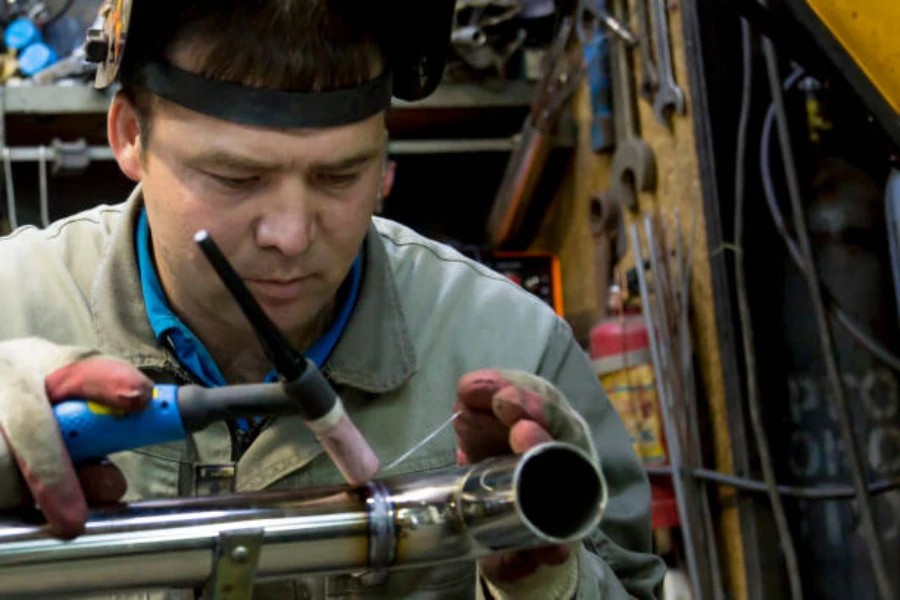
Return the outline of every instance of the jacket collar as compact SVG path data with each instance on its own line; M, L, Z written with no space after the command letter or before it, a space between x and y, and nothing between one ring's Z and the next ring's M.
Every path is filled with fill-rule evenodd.
M416 352L406 324L400 299L387 254L379 233L372 222L364 243L364 275L356 305L342 336L321 371L335 383L373 393L384 393L400 387L418 368ZM135 231L143 201L139 184L125 203L123 213L106 241L102 259L93 284L91 304L99 348L102 352L122 358L141 368L162 369L184 376L185 372L166 349L156 339L148 318L142 294L135 243Z
M364 261L363 280L355 309L342 336L322 372L335 382L373 393L384 393L399 387L418 369L417 354L404 316L401 298L393 275L389 258L380 234L374 223L370 224L364 244Z

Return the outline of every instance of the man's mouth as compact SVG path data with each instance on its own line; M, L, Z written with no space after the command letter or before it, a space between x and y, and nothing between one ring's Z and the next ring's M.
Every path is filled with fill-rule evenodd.
M245 281L249 287L264 297L274 300L291 300L297 298L302 292L304 288L312 277L311 275L297 277L286 279L279 278L273 279L264 279L246 278Z

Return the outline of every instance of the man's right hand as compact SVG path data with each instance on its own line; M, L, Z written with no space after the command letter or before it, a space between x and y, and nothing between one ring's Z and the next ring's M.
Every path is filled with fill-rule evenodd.
M68 539L83 533L89 504L115 503L125 494L126 484L123 474L109 462L96 462L75 468L65 448L52 405L73 398L83 398L115 409L134 410L144 408L151 398L153 383L134 366L85 348L59 345L37 338L24 338L0 342L0 510L36 503L47 520L51 532L59 538Z

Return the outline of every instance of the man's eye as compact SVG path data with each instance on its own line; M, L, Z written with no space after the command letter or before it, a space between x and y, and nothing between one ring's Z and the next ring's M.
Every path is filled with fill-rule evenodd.
M315 179L316 183L324 187L337 188L347 187L355 183L359 178L359 173L354 172L352 173L323 173L316 176Z
M258 176L236 178L218 175L209 173L208 176L221 185L233 189L245 189L253 186L259 183L262 179Z

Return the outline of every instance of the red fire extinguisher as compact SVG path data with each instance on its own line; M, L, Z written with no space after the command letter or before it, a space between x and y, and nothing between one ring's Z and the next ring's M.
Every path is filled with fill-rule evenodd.
M622 313L602 320L591 331L591 357L597 374L612 404L620 416L631 438L634 451L645 466L661 466L668 463L668 459L646 323L643 315L631 309L625 309ZM679 525L678 511L671 476L650 476L652 499L652 521L654 529L666 529Z

